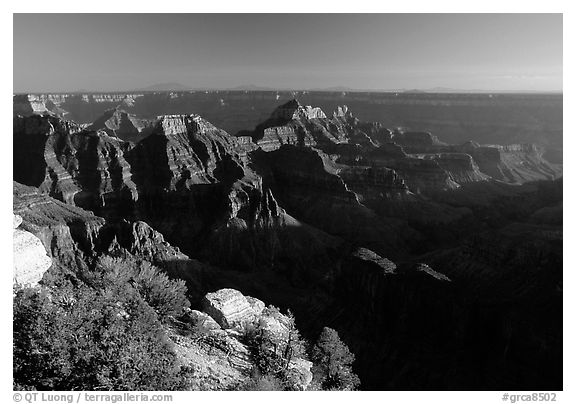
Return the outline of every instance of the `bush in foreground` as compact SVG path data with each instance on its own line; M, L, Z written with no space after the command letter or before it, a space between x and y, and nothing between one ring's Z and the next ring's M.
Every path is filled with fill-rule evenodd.
M161 322L172 316L177 316L183 313L184 309L189 308L190 304L186 296L186 286L184 281L171 279L157 268L148 262L134 259L117 259L105 256L98 261L96 273L97 282L107 288L128 285L136 289L144 301L155 310Z
M185 376L179 365L171 344L164 333L157 315L135 289L123 284L118 288L98 290L85 285L49 289L21 289L16 291L14 298L14 327L13 368L14 386L21 389L34 388L40 390L171 390L184 388Z

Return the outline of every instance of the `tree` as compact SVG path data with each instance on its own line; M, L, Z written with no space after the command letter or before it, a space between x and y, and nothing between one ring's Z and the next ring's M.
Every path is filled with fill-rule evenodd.
M294 389L298 382L298 377L290 366L295 359L308 359L307 355L306 342L301 336L296 326L294 315L289 311L285 316L276 308L270 305L264 311L260 322L247 328L246 333L246 341L252 352L252 357L256 365L259 377L270 376L268 380L278 380L288 389ZM270 321L268 326L263 326L263 322ZM276 326L270 326L276 321Z
M288 331L286 340L283 349L282 356L286 361L286 370L288 367L288 363L293 359L301 358L303 359L307 359L307 350L306 341L301 336L299 331L296 326L295 318L292 312L289 309L287 312L285 325Z
M312 359L314 363L314 373L323 389L328 390L354 390L359 386L360 381L357 375L353 373L352 365L356 357L341 340L337 332L333 329L325 326L312 350Z

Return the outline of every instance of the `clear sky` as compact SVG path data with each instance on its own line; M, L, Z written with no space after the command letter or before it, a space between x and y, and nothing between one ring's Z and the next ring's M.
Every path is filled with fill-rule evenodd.
M249 84L279 88L318 88L341 86L363 89L428 89L439 87L462 89L556 91L562 90L562 14L14 14L14 92L69 91L84 89L94 91L118 91L144 87L159 83L175 83L198 88L223 88Z

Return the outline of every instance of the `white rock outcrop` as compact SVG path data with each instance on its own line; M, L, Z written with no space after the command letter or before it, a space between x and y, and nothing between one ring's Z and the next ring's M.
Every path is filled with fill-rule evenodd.
M29 232L18 228L22 222L22 218L14 214L13 245L14 260L13 277L13 283L23 286L36 286L46 272L52 264L52 260L47 254L43 244L38 237Z
M204 312L211 316L223 329L235 328L242 328L247 324L253 322L257 317L255 312L251 305L242 293L234 289L221 289L215 292L209 293L205 296L203 302L203 308Z

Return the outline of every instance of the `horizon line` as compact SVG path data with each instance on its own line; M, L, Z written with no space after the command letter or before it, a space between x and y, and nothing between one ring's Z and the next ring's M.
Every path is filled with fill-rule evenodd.
M525 89L503 90L461 89L447 89L443 90L433 89L367 89L345 88L340 89L336 88L315 89L299 88L258 88L252 89L236 87L225 88L204 87L200 88L178 89L137 89L115 90L74 90L70 91L62 90L13 91L13 95L55 94L108 94L112 93L116 94L129 93L166 93L170 92L175 93L198 92L267 92L316 92L339 93L345 92L356 93L379 93L418 94L519 94L523 93L540 94L563 94L563 89L559 90L531 90Z

